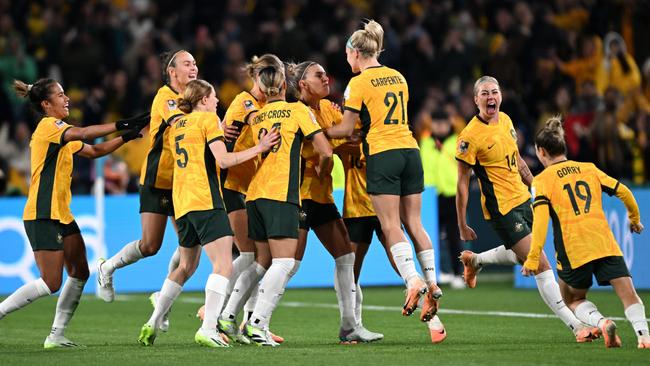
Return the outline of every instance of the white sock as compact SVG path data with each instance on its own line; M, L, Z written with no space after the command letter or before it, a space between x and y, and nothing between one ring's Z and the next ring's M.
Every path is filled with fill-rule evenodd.
M235 321L237 315L241 310L245 300L255 293L253 290L257 288L259 282L266 272L266 269L257 262L253 262L247 269L243 271L237 279L233 288L233 290L221 314L221 318ZM250 311L251 313L254 308L254 304Z
M550 269L536 275L535 278L539 292L542 298L547 305L572 331L574 333L582 327L581 323L575 315L566 305L561 296L559 286L554 276L554 272Z
M108 274L112 274L115 269L121 268L130 264L134 263L143 258L142 254L139 247L140 243L140 240L136 240L131 242L127 244L117 253L106 261L102 266L102 270Z
M177 247L174 252L168 264L168 274L171 274L178 266L180 262L180 251L179 247Z
M424 278L428 286L430 286L433 284L437 284L435 266L435 257L433 248L432 249L424 250L416 254L418 261L423 272Z
M256 283L252 290L250 295L245 304L243 309L244 311L244 320L249 320L252 315L254 310L257 303L259 291L259 283L260 282Z
M488 264L515 265L519 263L516 254L511 250L506 249L504 245L501 245L493 249L480 253L476 253L476 261L475 265L478 267Z
M295 259L293 268L289 274L289 280L295 276L295 275L298 271L301 263L301 260L299 260Z
M637 337L644 336L649 336L649 331L648 324L646 320L645 309L643 303L637 303L632 305L631 305L625 309L625 313L626 317L631 324L637 336Z
M419 275L416 269L413 259L413 252L411 247L408 242L398 242L390 247L390 251L399 273L407 284L412 278L419 277Z
M357 325L362 326L362 311L363 295L362 290L359 283L356 284L355 303L355 317L357 321Z
M213 273L209 275L205 288L205 314L202 326L203 330L216 330L217 323L226 297L226 292L228 287L229 279L221 275Z
M158 299L153 312L148 322L147 323L154 327L158 327L164 315L168 312L176 298L177 298L182 291L182 286L175 282L169 279L165 279L162 287L159 293Z
M18 289L3 301L0 304L0 319L12 312L24 307L41 297L52 294L50 290L41 277L35 280L25 284Z
M259 297L250 321L253 325L264 329L268 328L268 323L271 315L278 304L284 292L284 289L289 279L289 276L294 266L295 258L274 258L270 267L260 283L259 290Z
M84 288L86 281L78 279L72 277L68 277L59 295L57 303L55 315L51 331L51 335L61 336L63 335L66 327L73 315L79 303L80 298Z
M229 285L227 289L227 295L229 296L232 292L235 285L236 281L241 274L254 262L255 252L241 252L239 256L233 261L232 266L232 270Z
M356 288L354 281L354 267L355 257L354 253L348 253L335 259L335 287L340 313L340 324L342 329L347 330L353 329L357 323L354 312L355 308L356 298L355 294Z
M586 324L595 327L599 327L602 320L605 320L605 318L598 310L596 306L591 301L585 300L576 307L575 312L576 317L581 321Z

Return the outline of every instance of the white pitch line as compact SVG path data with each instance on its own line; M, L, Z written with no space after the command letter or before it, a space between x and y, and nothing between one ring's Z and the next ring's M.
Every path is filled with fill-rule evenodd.
M469 310L465 310L442 308L438 313L445 314L472 315L479 316L507 317L524 318L557 318L557 316L550 314L518 312L491 311ZM296 302L285 301L280 303L280 307L303 308L339 309L338 304L324 303ZM402 307L393 306L363 305L363 310L390 312L401 312ZM204 304L204 298L194 297L180 297L177 301L185 303L200 304ZM118 295L115 300L122 301L133 301L138 297L130 295ZM622 317L608 317L608 319L619 321L624 321L628 319ZM650 319L645 320L650 322Z

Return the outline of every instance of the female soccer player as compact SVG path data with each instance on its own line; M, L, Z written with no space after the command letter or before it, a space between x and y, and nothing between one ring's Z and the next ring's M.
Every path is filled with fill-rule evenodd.
M117 253L107 260L100 259L97 266L98 294L105 302L112 302L114 298L113 274L115 270L134 263L143 258L155 255L161 247L168 217L175 215L172 199L172 175L173 171L172 148L169 143L168 134L168 127L173 120L183 115L177 106L177 102L189 82L196 79L198 72L196 62L191 54L183 49L175 52L166 52L161 55L165 85L158 90L151 108L150 141L149 152L141 170L140 183L140 208L142 232L142 238L128 243ZM177 251L170 261L169 268L170 273L179 264ZM163 332L169 328L167 317L161 325Z
M276 346L268 330L268 322L283 293L291 274L294 270L298 239L300 192L301 151L304 139L312 140L312 144L319 157L319 162L316 168L317 174L324 176L330 172L332 151L315 118L303 103L287 103L285 99L286 87L284 68L266 67L259 72L259 87L266 96L267 104L260 110L251 123L254 138L276 127L281 135L281 140L265 157L249 186L246 199L249 235L256 243L256 247L266 249L272 259L271 265L260 282L258 299L253 313L245 327L247 337L259 345Z
M223 195L231 226L234 232L236 245L240 253L239 257L233 262L233 272L228 293L229 297L221 315L220 327L231 339L246 342L240 335L234 320L246 301L249 308L247 313L252 312L257 296L256 286L259 280L270 264L270 258L256 258L256 250L254 241L248 237L248 226L245 199L248 187L260 161L256 158L222 172ZM255 145L251 129L249 125L250 119L265 103L266 97L260 88L258 81L258 74L261 69L270 66L278 68L283 68L282 61L276 56L272 54L265 54L259 57L255 56L246 67L246 71L253 82L253 86L250 91L244 91L237 95L227 110L224 120L226 126L236 126L239 132L238 138L234 141L226 143L229 151L241 151ZM276 336L276 340L282 342L282 338Z
M540 260L547 233L549 216L552 220L555 247L557 254L557 269L563 299L579 319L587 324L599 327L604 337L606 348L622 346L620 339L616 332L617 328L614 322L604 317L586 297L588 291L592 284L592 276L595 275L599 285L611 285L623 303L626 317L630 322L638 339L638 348L650 348L650 337L643 304L635 290L621 251L608 225L602 206L602 193L614 194L623 201L628 212L631 233L640 233L644 228L640 220L639 208L630 190L623 184L605 174L592 164L567 160L564 132L559 118L555 117L548 120L545 127L535 137L536 153L545 170L533 179L534 203L534 218L531 247L521 273L529 277L540 269Z
M347 60L353 72L361 74L351 79L345 91L345 111L341 123L325 130L329 138L349 137L353 132L356 120L360 118L362 125L364 154L367 158L367 189L378 217L392 256L401 276L407 285L407 295L402 314L408 316L415 310L421 295L426 294L420 320L429 321L437 312L438 300L442 294L436 283L434 255L430 238L423 228L421 220L421 193L424 189L422 167L417 143L409 130L407 114L408 90L405 78L397 71L382 65L377 60L383 44L383 29L377 22L370 20L363 29L355 31L346 44ZM413 241L425 276L426 284L417 272L413 259L413 252L401 228L402 222Z
M141 330L138 341L145 346L152 345L164 316L182 290L182 286L191 276L198 265L202 245L213 266L213 271L208 278L205 289L206 297L206 313L201 327L195 335L195 341L201 345L211 347L229 347L217 332L218 317L224 302L232 267L232 250L233 237L221 194L217 165L223 169L250 160L267 151L278 141L279 135L274 132L261 134L259 145L237 152L227 152L216 111L218 101L213 87L204 80L193 80L188 83L182 98L178 100L178 108L186 115L172 124L169 135L170 144L175 146L172 156L173 162L173 199L179 232L180 260L179 266L169 274L162 287L151 317Z
M65 329L76 309L89 274L84 241L70 209L71 193L70 189L74 154L90 158L96 158L111 153L128 141L141 137L139 132L148 122L148 114L110 124L96 125L82 128L69 125L62 120L69 116L69 100L60 84L52 79L41 79L32 85L19 81L14 82L16 93L21 97L28 97L34 110L43 116L31 137L31 182L23 217L26 232L30 242L41 277L22 286L0 304L0 319L9 313L24 307L39 298L58 291L62 281L62 270L65 265L68 278L58 299L55 316L51 331L44 343L44 348L69 347L80 346L64 337ZM119 130L130 130L121 136L96 145L85 144L82 140L105 136Z
M296 262L300 263L305 252L308 230L313 229L319 239L335 260L335 286L341 317L341 324L339 338L341 342L368 342L383 339L383 334L368 331L355 317L356 290L354 271L355 255L345 225L334 203L332 179L331 174L317 174L316 167L320 159L310 142L306 142L301 153L305 163L301 188L302 211L306 214L301 226ZM289 64L287 68L287 81L295 98L309 107L321 128L328 128L342 120L342 114L339 107L326 99L330 92L328 76L322 66L312 60L297 64ZM330 147L334 149L347 141L338 139L329 141Z
M484 264L491 263L514 264L518 261L523 262L530 248L532 216L530 205L530 194L527 187L532 180L532 174L519 154L516 141L517 136L510 117L499 110L502 99L500 88L497 80L489 76L483 76L476 81L474 87L475 102L480 111L461 132L458 138L456 158L459 162L456 204L459 229L462 240L477 240L477 234L467 225L466 214L470 173L472 169L480 181L483 215L506 245L478 254L466 251L461 254L461 260L465 266L464 275L468 287L473 288L476 284L476 274ZM581 323L567 307L561 297L559 288L547 259L542 252L539 270L535 277L540 295L547 305L574 333L578 342L590 342L593 337L592 330L584 327Z

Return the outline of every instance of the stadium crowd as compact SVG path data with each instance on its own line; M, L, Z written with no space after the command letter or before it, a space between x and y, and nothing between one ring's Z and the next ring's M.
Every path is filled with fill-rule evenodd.
M46 1L0 0L0 195L26 195L30 175L29 140L38 119L10 89L14 79L32 82L47 76L62 81L72 101L68 123L111 121L146 110L162 82L159 53L184 47L196 57L201 77L217 87L220 117L238 92L251 88L243 66L251 56L271 52L285 61L317 60L329 72L333 100L340 102L343 89L352 76L345 59L346 36L359 26L359 18L376 18L385 28L385 54L379 61L402 72L410 84L410 126L421 142L438 136L432 132L434 116L448 118L457 133L476 112L471 84L479 75L491 75L499 79L504 98L501 109L510 115L518 131L520 150L534 174L542 169L534 154L533 135L550 115L563 115L570 158L593 162L610 176L638 185L650 182L650 147L648 142L650 105L650 45L641 37L649 31L650 4L645 2L584 0L528 1L464 0L423 1L306 0L262 1L247 0L175 2L167 0ZM137 192L137 180L147 147L146 137L121 148L103 163L107 193ZM72 192L77 194L90 192L96 174L93 161L75 158Z

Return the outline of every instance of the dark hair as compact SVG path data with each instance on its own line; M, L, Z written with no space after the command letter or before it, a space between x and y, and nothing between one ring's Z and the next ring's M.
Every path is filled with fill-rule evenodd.
M20 97L28 97L33 109L42 114L45 113L41 104L42 101L49 100L49 98L52 93L51 88L58 83L56 80L49 78L41 78L33 84L28 84L19 80L14 80L14 87L16 94Z
M563 155L567 154L567 149L564 136L564 132L560 116L555 116L550 118L545 122L545 126L538 132L535 138L535 145L539 148L544 148L551 157Z
M296 101L300 99L300 94L301 94L299 81L305 78L307 69L314 65L318 65L318 63L313 61L306 61L298 64L294 63L289 63L285 64L285 70L287 86L287 90L286 94L288 102L291 99Z
M176 67L176 56L182 52L189 52L183 49L180 49L175 51L167 51L160 54L160 58L162 67L162 78L167 85L170 81L169 76L167 69L170 67Z
M449 116L447 112L441 109L434 111L431 115L432 120L445 120L449 119Z
M197 105L200 100L204 97L209 96L213 88L210 83L204 80L198 79L189 82L183 94L183 97L177 100L179 110L187 114L191 113Z

